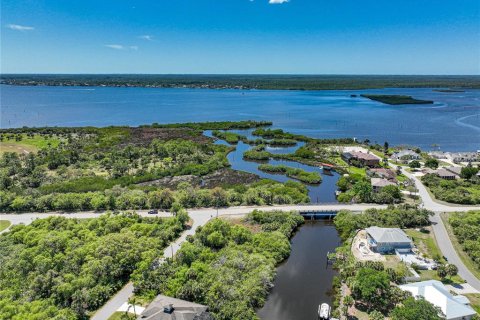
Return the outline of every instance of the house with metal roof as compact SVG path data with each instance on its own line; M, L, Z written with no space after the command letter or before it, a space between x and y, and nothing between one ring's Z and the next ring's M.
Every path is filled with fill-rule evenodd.
M365 229L367 236L367 242L371 250L375 252L383 253L387 253L396 251L401 252L410 252L413 246L411 239L399 228L382 228L374 226Z
M208 307L203 305L162 295L158 295L147 307L138 318L138 320L213 320L213 318L208 311Z
M422 298L436 306L440 309L443 315L441 316L449 320L471 320L476 313L474 309L469 305L470 303L466 297L461 295L452 295L440 281L433 280L411 283L398 286L401 290L410 292L415 298Z

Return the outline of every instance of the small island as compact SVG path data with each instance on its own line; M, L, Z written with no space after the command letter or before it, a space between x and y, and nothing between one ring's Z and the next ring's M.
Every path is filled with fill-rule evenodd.
M386 104L392 105L413 104L433 104L433 101L429 100L424 100L416 99L410 96L404 95L386 95L366 94L362 94L361 96L368 99L380 102Z

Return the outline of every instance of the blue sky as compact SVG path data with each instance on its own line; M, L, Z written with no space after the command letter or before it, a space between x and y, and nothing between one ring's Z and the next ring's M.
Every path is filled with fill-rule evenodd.
M361 0L175 0L137 1L116 0L108 1L73 0L69 1L15 0L1 0L1 73L283 73L306 74L480 74L480 0Z

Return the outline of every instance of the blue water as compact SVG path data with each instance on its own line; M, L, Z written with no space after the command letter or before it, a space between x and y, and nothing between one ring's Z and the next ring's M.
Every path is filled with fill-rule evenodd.
M235 145L236 149L228 154L227 157L232 169L247 172L258 175L259 177L284 183L284 182L295 179L290 178L283 174L272 174L259 170L258 166L263 163L268 163L274 165L286 165L290 167L299 168L309 172L318 172L322 177L322 182L319 184L304 184L308 190L308 194L312 203L337 203L335 192L337 188L336 183L340 176L334 171L330 172L322 170L321 168L292 161L270 159L267 161L258 162L254 161L248 161L243 159L243 153L253 147L242 142ZM276 154L283 154L294 153L300 146L304 145L303 141L294 146L271 148L267 146L266 150L270 150L274 149ZM252 130L232 130L232 131L246 136L250 139L259 138L251 135ZM225 140L216 140L215 143L230 146ZM203 133L207 136L212 137L212 131L208 130Z
M137 125L155 122L164 123L199 121L244 120L248 119L273 121L275 126L291 132L322 138L341 137L354 137L380 143L387 141L391 144L408 144L430 149L433 144L438 144L442 150L457 151L480 149L480 90L468 90L462 93L446 93L436 92L431 89L395 89L320 91L231 90L92 87L68 87L14 86L0 85L1 119L0 124L2 128L28 126L80 126ZM359 97L351 99L350 94L363 93L398 94L412 95L416 98L435 100L435 105L416 105L390 106Z

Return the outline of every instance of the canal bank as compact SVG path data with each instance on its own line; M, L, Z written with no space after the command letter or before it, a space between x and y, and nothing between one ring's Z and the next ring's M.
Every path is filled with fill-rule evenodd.
M333 298L331 291L333 278L336 274L331 265L327 265L327 253L332 252L342 244L332 220L318 220L310 221L306 220L296 233L291 240L291 253L288 259L278 267L273 289L271 291L264 306L256 313L261 319L292 320L306 320L317 319L318 306L325 302L331 305Z

